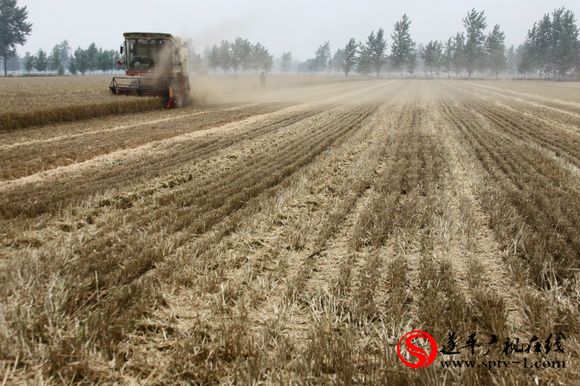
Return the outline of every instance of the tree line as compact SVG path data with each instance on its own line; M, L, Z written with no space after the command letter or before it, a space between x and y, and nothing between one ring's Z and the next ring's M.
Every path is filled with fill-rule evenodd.
M117 52L118 51L98 48L94 42L85 49L79 47L74 51L71 50L69 44L66 40L52 47L54 48L48 53L41 49L34 55L27 52L22 59L22 63L24 70L28 73L34 70L41 73L45 73L48 71L62 75L67 71L72 74L82 74L99 71L106 72L110 72L115 70L120 56Z
M498 23L489 28L485 12L472 9L462 20L464 30L456 33L445 41L431 40L426 45L417 44L410 35L411 20L405 15L395 23L391 36L389 52L384 30L372 31L364 43L351 38L344 47L338 49L331 55L330 42L324 42L315 52L314 57L299 64L299 72L343 72L347 77L353 71L366 76L373 72L380 76L381 71L389 70L399 72L401 77L406 73L413 76L420 64L426 73L432 77L443 72L449 77L453 75L457 77L464 76L471 78L474 73L491 73L498 77L501 72L518 73L523 76L535 72L541 77L564 78L572 76L575 70L580 73L580 42L578 38L579 33L574 13L570 10L560 8L545 16L529 31L525 42L517 48L512 47L506 48L505 35Z
M379 75L385 69L398 72L402 78L405 72L412 76L415 72L419 63L433 76L443 71L450 75L454 73L457 77L465 72L469 78L476 71L490 70L497 74L504 69L507 62L505 42L505 35L498 24L488 31L485 12L472 9L463 20L464 31L457 33L444 42L433 40L424 45L417 45L410 33L411 19L405 14L395 24L392 32L389 52L384 30L372 31L365 42L358 42L352 37L344 48L339 48L331 59L329 41L322 44L315 53L315 57L304 62L300 68L304 71L316 72L325 71L343 71L347 77L353 70L365 76L373 72Z
M55 73L61 75L66 73L77 74L93 73L98 71L109 72L119 69L116 63L122 58L116 50L98 48L94 42L86 48L78 48L73 51L66 40L54 46L52 50L48 52L42 49L38 50L34 55L28 52L22 58L17 55L12 56L8 62L8 68L12 71L24 70L27 74L33 71L40 73ZM240 71L271 71L274 63L274 58L264 46L259 43L253 44L246 39L238 37L233 43L225 40L218 46L207 47L203 55L196 53L190 40L188 41L190 70L201 73L219 68L226 72L232 70L236 73ZM287 53L285 57L288 63L292 61L291 53ZM284 66L289 67L289 63Z
M413 76L419 68L432 77L444 73L449 77L472 77L474 73L491 73L498 77L500 73L519 74L523 77L536 74L541 78L564 79L580 73L580 49L579 32L574 13L564 8L559 8L543 16L528 32L523 44L506 48L505 35L498 23L488 28L488 21L484 11L473 9L462 19L463 30L443 41L432 40L424 45L415 43L410 32L411 21L406 14L395 23L389 42L382 28L371 32L364 42L351 38L344 47L337 49L332 55L329 41L320 45L312 58L297 64L290 51L275 59L262 44L238 37L232 42L226 40L207 48L201 56L190 49L190 61L192 70L199 72L221 69L225 72L254 71L271 71L275 63L282 72L288 72L293 67L302 72L343 72L347 77L351 72L367 75L388 70ZM57 45L48 53L41 49L35 54L27 53L21 60L16 53L16 46L24 44L33 26L27 20L27 7L17 7L17 0L0 0L0 54L3 58L4 74L10 69L17 70L22 67L28 72L35 70L41 73L48 71L64 74L68 70L71 74L114 70L119 56L116 51L98 48L93 42L87 49L79 48L73 52L66 41Z
M215 72L219 68L225 72L232 70L237 74L240 70L247 71L263 71L267 72L271 71L273 64L273 55L259 42L254 44L244 38L238 37L232 42L223 39L219 45L215 44L204 51L203 63Z
M26 7L18 7L16 0L0 0L0 54L3 58L3 62L4 76L7 76L8 60L16 55L16 45L21 45L25 43L32 29L32 24L27 21L28 17L28 12Z

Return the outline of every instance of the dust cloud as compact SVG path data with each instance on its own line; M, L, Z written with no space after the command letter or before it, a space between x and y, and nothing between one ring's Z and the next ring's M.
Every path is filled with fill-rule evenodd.
M267 75L265 87L261 86L259 73L257 74L227 75L207 75L191 76L190 80L192 97L195 104L225 104L256 103L293 103L314 102L319 98L322 91L328 92L328 87L343 87L347 85L373 84L378 82L370 80L348 79L339 76L335 77L296 75Z

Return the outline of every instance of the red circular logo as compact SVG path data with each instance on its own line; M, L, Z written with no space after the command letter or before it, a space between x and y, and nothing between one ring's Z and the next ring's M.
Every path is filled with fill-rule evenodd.
M428 367L433 363L437 355L438 349L435 339L429 334L420 330L414 330L400 337L397 346L397 354L400 359L407 367L414 368ZM412 342L416 339L419 339L427 341L430 347L429 355L422 347L419 347ZM404 345L403 349L410 355L417 358L417 362L411 362L404 357L401 352L403 343Z

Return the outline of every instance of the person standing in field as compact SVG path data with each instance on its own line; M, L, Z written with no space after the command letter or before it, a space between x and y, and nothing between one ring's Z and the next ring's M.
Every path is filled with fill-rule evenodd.
M265 87L266 85L266 75L265 71L262 71L260 77L260 82L262 87Z

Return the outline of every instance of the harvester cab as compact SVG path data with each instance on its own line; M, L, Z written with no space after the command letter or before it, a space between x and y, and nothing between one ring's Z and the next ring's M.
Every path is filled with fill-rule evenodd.
M119 65L124 66L127 75L113 78L110 85L110 90L113 95L156 96L161 98L164 108L184 107L190 103L190 91L188 57L187 45L179 38L165 33L124 33L125 42L120 49L123 60L119 60Z

